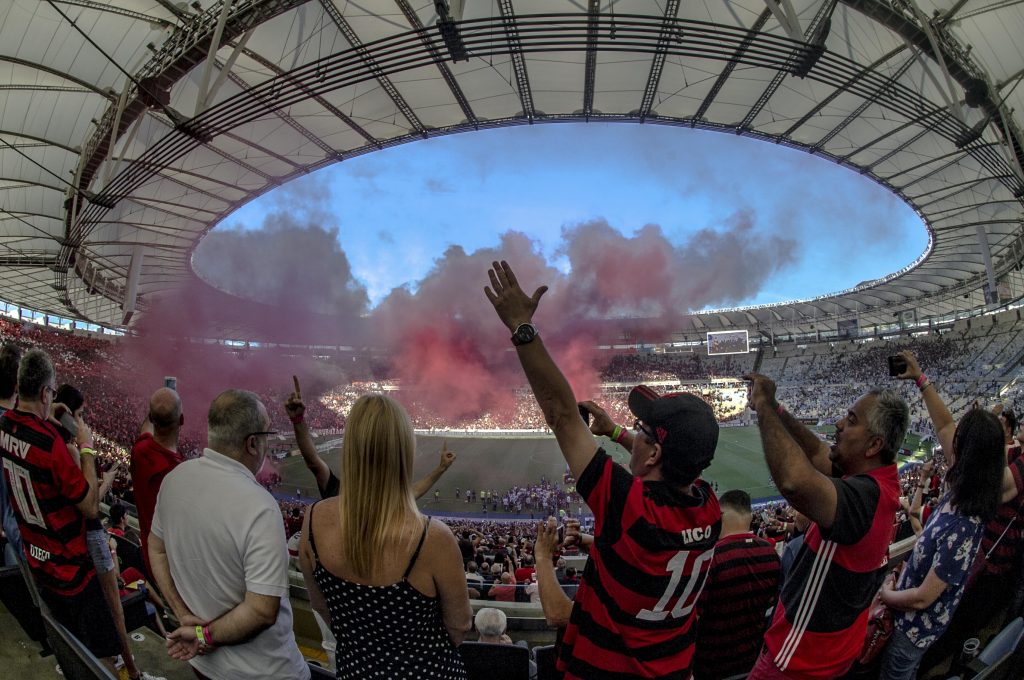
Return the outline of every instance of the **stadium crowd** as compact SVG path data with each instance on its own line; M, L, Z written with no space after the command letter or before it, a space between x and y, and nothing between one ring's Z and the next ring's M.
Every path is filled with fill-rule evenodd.
M598 399L579 404L530 320L544 293L523 292L508 265L495 263L486 295L508 329L532 391L518 390L515 410L450 424L416 401L401 407L402 388L378 365L371 380L354 380L303 399L297 379L290 394L275 385L257 393L227 388L212 401L205 427L183 423L181 396L165 386L141 401L126 387L132 364L116 343L0 319L0 444L5 562L26 565L50 611L113 673L119 656L131 678L154 677L136 665L125 628L120 585L143 582L172 659L189 662L197 678L308 678L312 672L295 643L288 570L299 566L314 608L336 640L338 677L467 677L459 648L474 625L470 600L537 603L557 633L557 677L722 677L749 672L749 678L915 677L926 669L957 662L964 639L995 630L1022 606L1024 466L1013 399L1021 390L1014 384L998 399L1003 367L1021 359L1024 337L1015 327L928 335L767 357L755 351L723 358L681 354L619 355L610 361ZM437 468L422 480L410 480L414 429L549 430L555 435L569 470L564 480L460 492L468 505L553 518L539 522L425 518L414 504L456 460L446 449ZM716 451L720 424L735 420L756 425L780 499L756 507L744 490L719 491L702 477ZM316 503L276 499L255 481L281 429L290 429L320 492ZM897 470L896 458L908 430L934 440L942 456ZM341 479L327 468L312 445L312 432L344 432ZM126 536L125 508L137 517L140 564L122 570L117 554ZM505 645L505 621L485 607L475 617L480 641ZM900 575L885 575L889 545L900 535L917 537ZM631 454L627 465L615 465L594 436L612 439ZM890 613L888 635L872 637L868 618L883 604ZM836 424L836 435L827 442L803 424L809 420ZM101 523L100 500L114 501L109 526ZM590 513L581 518L562 511L586 503ZM750 401L740 405L737 383L744 379ZM895 354L903 365L890 377L886 364ZM82 395L74 405L57 399L68 392ZM589 558L582 574L572 558Z

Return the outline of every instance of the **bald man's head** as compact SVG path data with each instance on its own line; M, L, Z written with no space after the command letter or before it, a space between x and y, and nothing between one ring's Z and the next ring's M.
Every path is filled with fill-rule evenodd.
M169 434L179 429L182 424L182 411L180 397L176 391L163 387L154 392L150 400L149 409L149 419L153 426L156 434Z

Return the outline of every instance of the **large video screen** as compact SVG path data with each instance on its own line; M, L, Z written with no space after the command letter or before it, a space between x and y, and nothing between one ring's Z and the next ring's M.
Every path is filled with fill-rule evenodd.
M707 349L708 355L736 354L749 352L749 342L748 331L744 330L740 331L707 332Z

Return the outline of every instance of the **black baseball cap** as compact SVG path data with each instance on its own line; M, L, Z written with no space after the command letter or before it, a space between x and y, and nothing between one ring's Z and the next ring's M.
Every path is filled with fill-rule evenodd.
M627 400L632 413L655 433L663 452L663 466L670 477L674 477L682 481L690 481L711 464L718 441L719 426L711 406L698 396L687 393L673 393L660 395L645 384L632 389Z

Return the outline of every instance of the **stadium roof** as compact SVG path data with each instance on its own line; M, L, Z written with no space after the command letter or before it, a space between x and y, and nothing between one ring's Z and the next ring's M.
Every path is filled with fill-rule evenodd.
M724 130L807 150L869 176L892 190L918 211L930 229L930 247L907 269L836 295L803 302L703 313L692 318L694 329L799 324L810 318L833 328L837 319L859 317L861 325L889 323L901 309L915 308L919 317L941 317L959 308L981 308L989 252L994 280L1011 275L1023 256L1024 151L1019 112L1024 110L1024 4L1006 0L738 0L733 2L662 0L491 0L254 0L183 2L168 0L7 0L0 13L0 297L38 311L115 326L123 324L137 292L140 309L152 293L172 288L193 275L189 256L201 236L244 202L315 169L382 148L443 134L501 126L562 121L631 121ZM843 235L856 248L858 233Z

